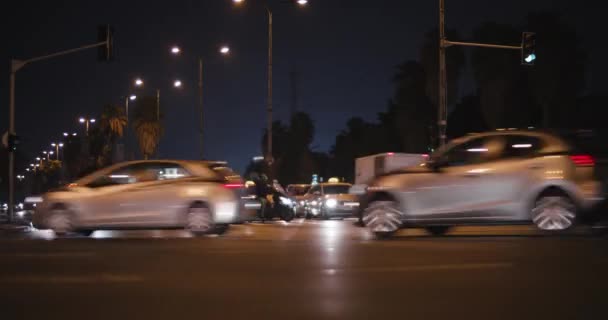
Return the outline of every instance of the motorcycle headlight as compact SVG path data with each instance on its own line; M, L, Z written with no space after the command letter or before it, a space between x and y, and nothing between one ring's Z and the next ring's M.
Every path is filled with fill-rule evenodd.
M335 208L337 205L337 200L335 199L327 199L325 203L326 207L331 208Z
M283 197L279 197L279 199L281 203L282 204L287 206L291 206L292 204L292 203L291 199Z

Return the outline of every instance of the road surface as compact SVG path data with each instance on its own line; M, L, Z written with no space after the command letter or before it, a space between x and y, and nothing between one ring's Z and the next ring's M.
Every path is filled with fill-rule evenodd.
M376 242L364 229L354 226L354 221L311 221L297 220L289 224L281 222L235 225L225 236L195 238L182 231L135 231L121 232L99 231L90 238L53 239L51 232L38 231L5 233L0 238L0 319L337 319L608 319L608 238L590 235L584 230L561 236L545 236L528 227L474 227L458 228L445 237L431 237L421 230L406 230L393 240Z

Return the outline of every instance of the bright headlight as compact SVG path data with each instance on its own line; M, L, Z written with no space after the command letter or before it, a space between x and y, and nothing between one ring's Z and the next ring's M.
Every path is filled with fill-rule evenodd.
M331 208L335 208L337 205L337 200L335 199L327 199L325 203L326 207Z
M279 197L279 199L282 204L287 206L291 206L292 204L292 203L291 199L283 197Z
M311 202L312 207L313 206L317 206L318 204L318 202L314 200L312 201Z

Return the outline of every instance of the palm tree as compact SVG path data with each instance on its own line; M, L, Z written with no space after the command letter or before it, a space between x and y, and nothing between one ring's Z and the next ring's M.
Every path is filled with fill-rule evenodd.
M147 96L140 99L138 99L134 109L134 120L133 125L141 152L146 160L147 159L156 153L160 139L163 133L164 129L161 122L162 118L162 115L158 113L156 97Z
M118 138L122 137L124 133L124 129L127 124L127 118L125 114L124 110L121 106L113 105L106 105L103 110L101 117L101 125L102 129L105 133L110 141L114 141Z

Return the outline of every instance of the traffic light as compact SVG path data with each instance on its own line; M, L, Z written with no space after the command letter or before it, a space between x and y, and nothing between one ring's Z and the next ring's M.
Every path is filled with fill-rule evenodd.
M521 50L522 56L522 65L526 65L530 66L534 65L536 58L535 50L536 42L536 33L532 32L524 32L522 36L522 46Z
M114 60L113 35L114 31L110 25L102 25L98 27L98 43L105 42L105 45L98 47L98 60L101 61L106 61L106 62Z
M15 152L19 143L19 137L15 134L9 134L8 137L8 151L11 152Z

